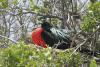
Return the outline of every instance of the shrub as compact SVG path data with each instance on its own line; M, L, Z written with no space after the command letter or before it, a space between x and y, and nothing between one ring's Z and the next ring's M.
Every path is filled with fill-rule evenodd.
M67 51L54 49L52 53L51 52L51 48L47 47L49 48L45 48L39 47L35 45L24 45L23 41L21 41L18 46L14 45L10 45L10 47L6 49L0 49L1 56L0 57L1 66L4 67L34 67L32 66L36 67L38 66L47 67L54 66L58 67L67 66L71 66L73 65L77 67L82 65L83 64L82 62L81 55L79 53L75 53L70 59L69 56L72 52L74 50L69 51L69 50ZM69 62L66 62L67 61Z

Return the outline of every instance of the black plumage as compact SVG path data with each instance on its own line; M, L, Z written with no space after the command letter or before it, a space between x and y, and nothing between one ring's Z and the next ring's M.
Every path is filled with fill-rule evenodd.
M56 28L52 26L47 22L42 22L44 23L40 26L44 29L43 30L41 33L42 38L43 38L47 45L51 46L52 48L55 44L59 44L57 45L56 45L58 49L66 49L70 47L72 40L71 40L69 35L67 34L70 32L74 32L70 30L60 29Z

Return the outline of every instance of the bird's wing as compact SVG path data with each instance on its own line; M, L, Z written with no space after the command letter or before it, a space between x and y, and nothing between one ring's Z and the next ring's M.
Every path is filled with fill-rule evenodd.
M64 30L64 29L61 30L61 29L52 28L50 29L51 33L53 36L55 40L60 40L61 42L62 40L68 43L68 44L72 44L70 43L71 42L70 36L67 34L67 32L66 32L67 30ZM69 32L69 31L68 32Z
M65 37L65 36L69 38L71 37L67 34L73 31L69 30L61 29L51 28L50 30L52 34L53 34L57 37L61 37L59 36L64 37Z
M48 45L52 47L54 45L54 41L52 35L48 32L44 30L41 32L42 39L43 38L47 45Z

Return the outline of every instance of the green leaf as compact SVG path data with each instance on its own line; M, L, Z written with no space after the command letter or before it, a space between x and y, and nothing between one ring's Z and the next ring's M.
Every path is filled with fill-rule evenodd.
M87 8L88 8L88 6L84 6Z
M68 5L71 3L67 2L67 6Z
M56 11L54 8L54 13Z
M22 9L20 7L19 11L22 13Z
M60 67L60 63L57 63L56 67Z
M13 4L17 4L18 2L18 0L13 0L12 2Z
M5 42L7 43L8 41L6 38Z
M97 65L95 59L93 58L90 63L90 67L97 67Z
M88 2L88 3L91 7L92 3L92 2Z
M15 2L16 1L12 1L13 5Z
M23 0L24 3L26 3L26 0Z
M87 20L87 17L85 16L82 18L85 20Z

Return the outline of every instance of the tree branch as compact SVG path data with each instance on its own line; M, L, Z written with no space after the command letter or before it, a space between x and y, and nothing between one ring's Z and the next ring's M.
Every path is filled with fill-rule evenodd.
M77 37L82 31L81 31L77 33L73 39L71 45L71 47L73 47L75 40Z
M5 12L9 13L14 16L16 16L22 14L28 14L26 13L37 14L39 16L41 16L49 18L58 18L59 20L63 20L63 18L56 15L46 14L38 13L34 11L30 11L19 13L15 14L15 13L8 11L10 10L0 9L0 12Z
M0 37L10 40L18 45L19 43L14 40L11 39L5 36L1 35L0 36Z
M65 24L67 26L70 31L71 29L69 25L66 21L66 17L64 7L65 7L64 3L65 5L65 1L63 0L61 0L61 4L62 12L63 19L62 22L63 20L62 24L62 28L65 28Z

